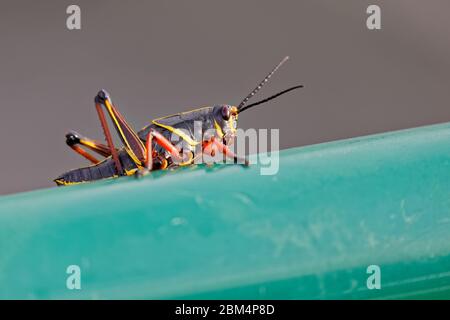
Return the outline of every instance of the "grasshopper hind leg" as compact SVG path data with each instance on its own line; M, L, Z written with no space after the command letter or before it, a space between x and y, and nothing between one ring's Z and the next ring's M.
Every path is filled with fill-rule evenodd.
M88 138L81 135L75 131L69 131L66 135L66 144L73 150L94 164L98 164L101 160L99 160L88 152L81 147L83 147L96 153L104 157L105 158L111 156L110 149L105 145L97 141Z

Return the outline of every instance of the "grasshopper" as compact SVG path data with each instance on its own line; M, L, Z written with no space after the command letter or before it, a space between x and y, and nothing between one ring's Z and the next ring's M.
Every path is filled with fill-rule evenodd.
M262 104L290 91L304 86L298 85L287 89L267 98L251 104L246 104L268 81L289 57L285 57L237 106L224 104L214 105L155 119L148 125L136 133L118 110L106 90L100 90L94 100L96 109L106 140L107 145L83 136L74 131L66 133L66 142L69 147L91 162L91 166L75 169L67 172L54 179L57 185L69 185L109 178L134 175L140 176L150 171L185 166L193 164L195 159L203 154L213 155L218 152L238 163L249 165L248 159L241 159L228 148L234 141L236 134L238 115L249 108ZM123 145L122 149L115 147L104 111L105 109ZM92 151L105 158L100 161L88 151ZM215 134L208 136L201 133L211 129ZM195 122L202 123L198 129L194 127ZM180 138L183 143L180 148Z

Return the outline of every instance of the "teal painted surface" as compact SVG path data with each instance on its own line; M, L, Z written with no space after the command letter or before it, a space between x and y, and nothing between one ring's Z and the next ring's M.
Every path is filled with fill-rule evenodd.
M257 164L247 169L237 166L223 166L210 169L202 166L168 173L157 173L139 180L128 178L63 188L56 188L0 197L0 298L61 298L65 299L146 298L272 298L276 299L385 298L450 298L450 123L281 151L279 174L272 176L261 176ZM73 264L80 265L82 272L82 290L66 290L66 267ZM368 290L366 286L366 267L372 264L381 266L381 290Z

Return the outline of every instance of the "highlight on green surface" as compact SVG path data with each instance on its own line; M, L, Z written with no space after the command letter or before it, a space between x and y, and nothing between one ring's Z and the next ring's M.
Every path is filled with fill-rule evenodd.
M261 175L257 164L247 168L225 165L187 167L171 172L155 172L140 179L130 177L60 188L54 188L0 197L0 299L248 299L449 299L450 292L450 124L442 124L280 151L280 171L275 175Z

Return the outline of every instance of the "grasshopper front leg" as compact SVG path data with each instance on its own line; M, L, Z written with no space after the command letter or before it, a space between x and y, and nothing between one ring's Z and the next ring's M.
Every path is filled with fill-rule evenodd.
M233 160L235 164L240 163L241 163L245 166L249 166L249 161L247 158L243 158L239 157L230 150L228 146L221 142L213 136L214 137L211 137L209 141L205 142L204 143L202 148L204 153L205 153L214 157L217 151L223 154L227 157L233 159Z

